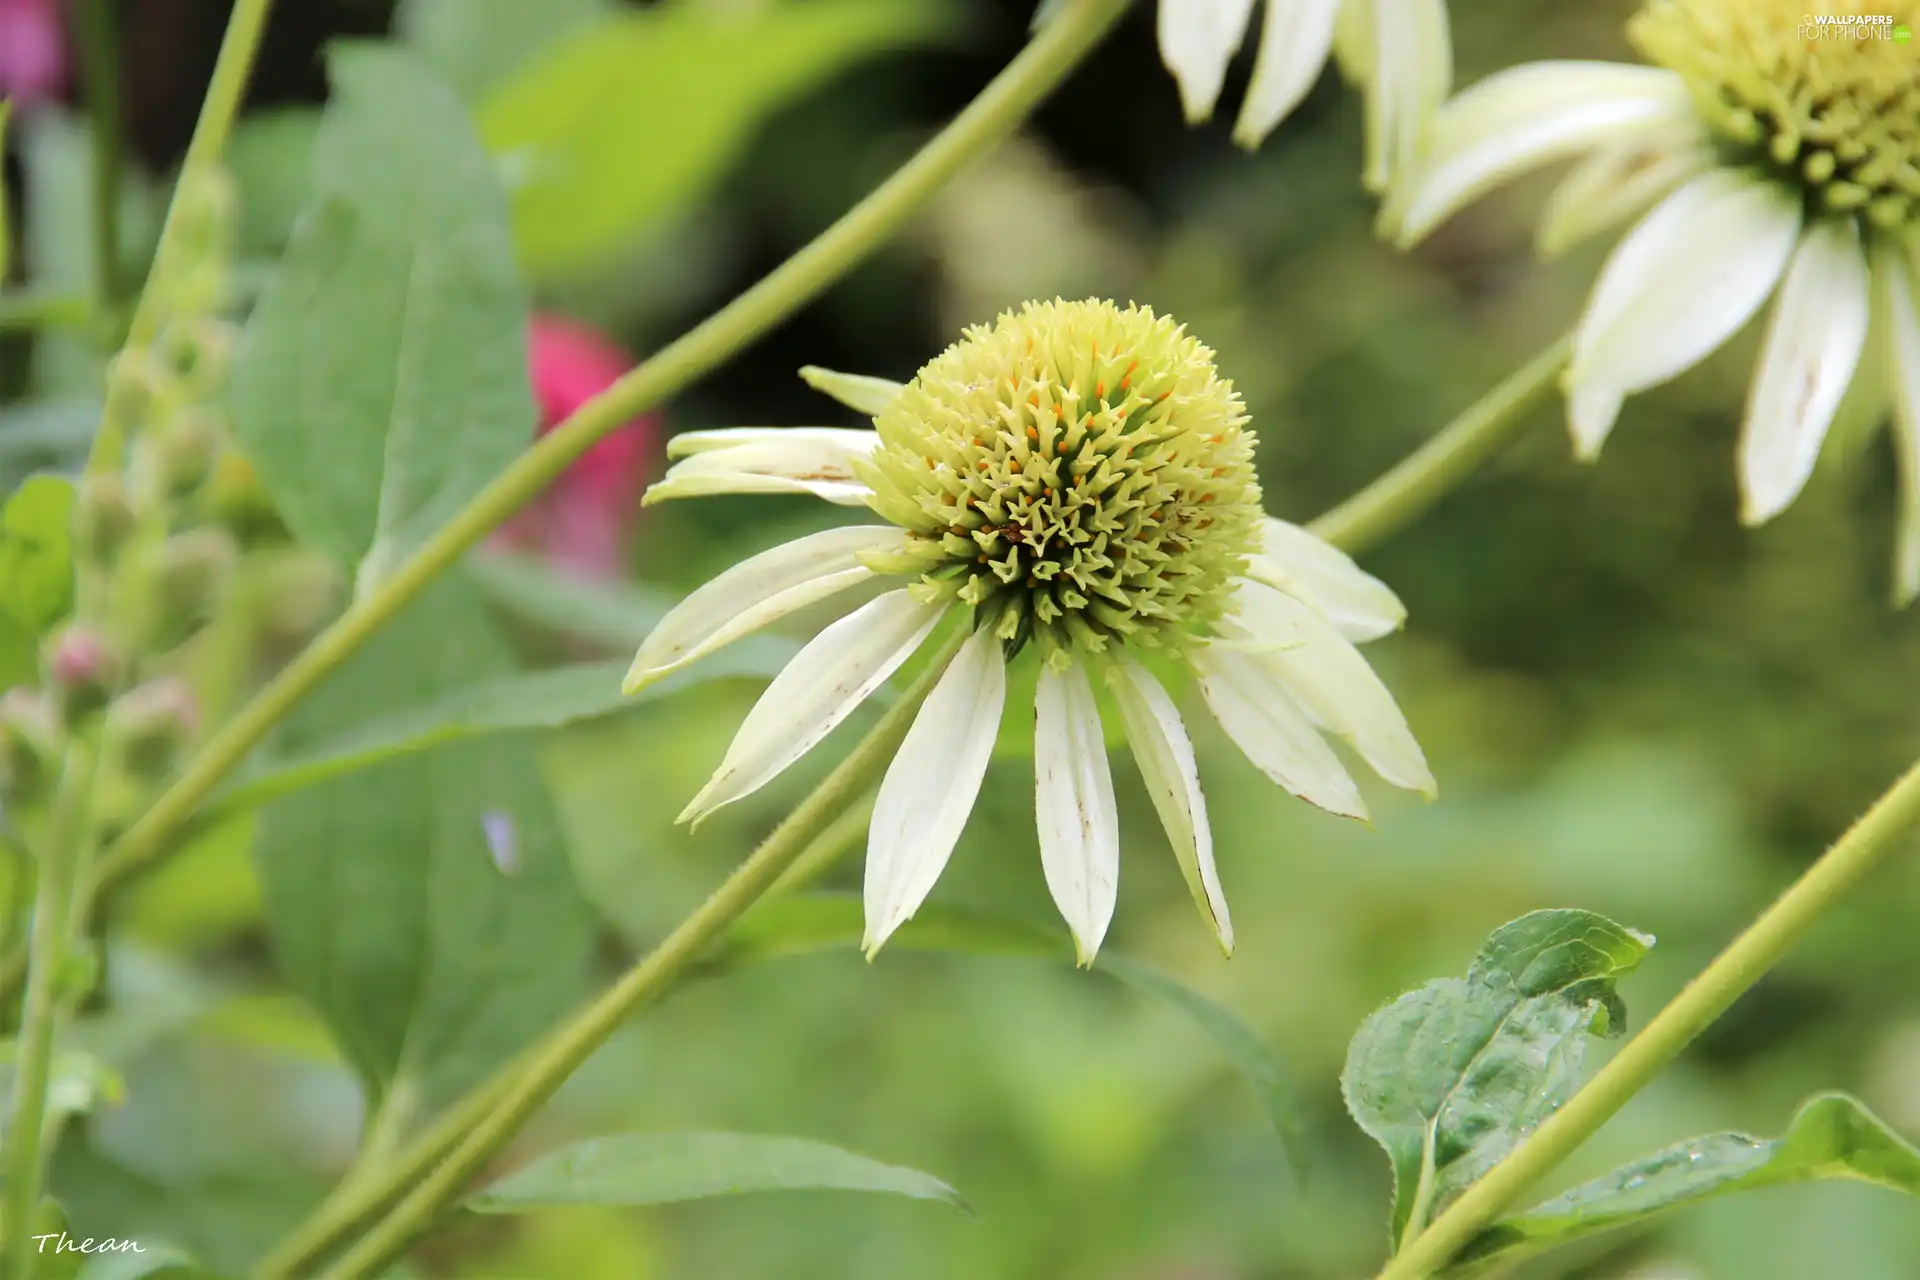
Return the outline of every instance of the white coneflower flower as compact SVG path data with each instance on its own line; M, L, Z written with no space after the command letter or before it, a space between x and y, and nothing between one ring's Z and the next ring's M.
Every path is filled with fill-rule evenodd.
M1388 588L1304 530L1263 516L1243 405L1199 341L1145 307L1036 302L967 333L905 385L808 370L812 383L874 417L875 430L751 429L682 434L669 447L681 458L648 499L711 493L804 492L869 508L889 523L830 528L753 556L691 593L643 643L624 686L631 692L792 611L877 577L899 583L843 616L797 653L751 710L714 776L681 816L691 821L764 785L820 741L919 648L942 620L958 612L971 632L933 688L881 782L870 827L865 889L869 955L922 904L950 856L975 801L1002 718L1008 662L1028 650L1041 665L1035 699L1036 812L1045 878L1087 964L1114 912L1119 858L1118 818L1095 690L1108 691L1192 892L1227 950L1233 943L1191 744L1173 700L1140 658L1150 652L1194 671L1207 705L1250 760L1288 790L1331 812L1364 818L1361 796L1320 731L1345 739L1387 782L1432 794L1433 778L1393 699L1352 644L1395 630L1405 613Z
M1572 61L1531 64L1496 73L1448 103L1434 118L1422 157L1398 178L1382 214L1383 228L1405 247L1470 200L1516 173L1571 155L1586 155L1553 195L1539 232L1540 248L1550 254L1647 211L1607 259L1578 328L1566 382L1570 430L1581 457L1597 455L1627 396L1664 382L1696 364L1737 332L1778 289L1746 408L1739 460L1745 522L1761 524L1787 507L1807 483L1842 400L1875 418L1892 409L1903 494L1895 589L1903 602L1920 590L1920 325L1915 306L1920 220L1920 46L1909 41L1920 14L1917 0L1652 0L1630 21L1630 36L1655 67Z
M1236 143L1256 148L1308 94L1332 53L1348 79L1364 89L1366 158L1364 176L1369 189L1380 190L1396 168L1411 158L1426 118L1448 95L1453 70L1446 0L1267 0L1252 78L1233 132ZM1251 19L1254 0L1159 0L1158 39L1163 60L1176 79L1189 122L1210 118L1223 86L1227 66L1244 41Z

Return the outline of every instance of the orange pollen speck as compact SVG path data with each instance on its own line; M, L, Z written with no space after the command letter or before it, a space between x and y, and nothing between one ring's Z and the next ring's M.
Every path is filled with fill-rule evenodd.
M1033 426L1026 427L1026 433L1029 438L1037 440L1038 436L1037 428Z
M1096 384L1096 397L1103 400L1106 398L1106 385L1104 379Z

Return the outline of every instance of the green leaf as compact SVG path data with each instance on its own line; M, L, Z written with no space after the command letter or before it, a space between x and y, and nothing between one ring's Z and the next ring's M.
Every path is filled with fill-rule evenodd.
M196 1265L185 1252L164 1243L143 1241L141 1252L102 1252L91 1255L78 1272L76 1280L199 1280L214 1274Z
M1265 1039L1237 1015L1156 968L1107 950L1102 952L1094 969L1143 994L1167 1003L1192 1019L1247 1081L1300 1172L1304 1145L1299 1120L1280 1060ZM768 900L746 913L724 939L712 963L720 967L836 949L858 949L863 935L863 906L859 897L850 894L818 893ZM888 950L940 951L1043 958L1074 964L1075 950L1065 935L1020 920L945 904L929 903L888 941Z
M458 100L415 59L391 47L352 44L336 50L331 62L335 96L323 119L315 147L315 198L249 324L233 383L235 432L281 515L299 538L349 567L358 564L363 589L437 529L528 445L535 423L525 358L525 297L514 268L503 197Z
M1920 1151L1896 1134L1854 1098L1842 1093L1827 1093L1803 1103L1783 1137L1767 1141L1739 1133L1718 1133L1681 1142L1575 1187L1541 1205L1495 1224L1471 1241L1444 1274L1452 1278L1477 1275L1527 1256L1592 1234L1639 1222L1658 1214L1732 1192L1782 1184L1833 1179L1859 1180L1914 1195L1920 1194Z
M224 164L239 193L237 241L243 254L277 253L288 246L301 213L314 198L313 160L322 118L320 111L304 107L284 107L251 113L236 124L223 156Z
M732 676L772 677L778 669L746 651L719 653L697 669L681 672L631 697L619 692L627 662L598 662L502 676L457 689L427 703L383 717L306 748L297 755L262 758L213 801L212 809L224 814L251 807L391 759L482 736L556 728L633 709L701 681Z
M864 1157L824 1143L789 1137L710 1132L628 1134L573 1143L511 1174L467 1200L465 1207L484 1213L510 1213L581 1204L641 1206L755 1192L790 1190L832 1190L880 1192L943 1202L970 1212L956 1190L931 1175Z
M592 945L590 914L573 882L555 815L536 768L532 743L494 736L395 759L284 798L262 811L256 850L265 906L283 969L325 1018L345 1053L383 1105L428 1110L481 1077L531 1040L579 993ZM274 750L291 758L377 721L393 708L450 695L511 672L510 660L467 582L456 576L441 580L383 631L291 719Z
M682 0L645 10L616 12L561 39L490 93L479 113L484 137L515 173L514 227L523 262L535 273L580 266L627 243L638 231L693 203L726 172L767 116L850 65L880 51L926 41L950 27L945 6L884 0L811 0L742 13Z
M402 0L394 16L394 31L464 99L471 102L558 37L602 14L607 0Z
M45 632L70 610L74 584L71 531L74 490L70 481L56 475L29 476L7 501L0 518L0 608L36 636Z
M1348 1108L1362 1128L1385 1148L1393 1164L1395 1187L1392 1239L1403 1241L1411 1222L1421 1225L1504 1156L1578 1087L1588 1034L1618 1034L1624 1027L1624 1008L1613 984L1637 966L1653 940L1591 912L1551 909L1523 916L1491 934L1465 979L1439 979L1396 1000L1367 1018L1351 1043L1342 1082Z

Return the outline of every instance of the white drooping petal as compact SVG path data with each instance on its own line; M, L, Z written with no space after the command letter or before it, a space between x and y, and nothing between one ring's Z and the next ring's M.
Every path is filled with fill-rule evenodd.
M831 435L815 434L829 430L817 428L784 432L771 429L744 429L756 432L753 437L739 436L729 443L710 446L705 440L690 448L643 497L643 506L678 498L726 493L806 493L843 505L863 505L871 490L855 477L855 465L871 455L878 443L875 431L839 431Z
M661 620L640 646L621 688L629 694L792 612L874 576L860 561L860 556L898 554L909 545L905 531L885 525L836 528L800 537L742 561L690 593Z
M1061 672L1043 664L1035 690L1036 817L1043 870L1052 896L1074 938L1078 963L1090 966L1111 921L1116 902L1120 852L1118 815L1099 714L1087 672L1077 660Z
M1378 193L1417 153L1427 124L1445 101L1452 83L1452 54L1446 0L1345 0L1344 8L1373 8L1370 26L1373 47L1365 89L1365 165L1362 178L1368 190Z
M1158 43L1162 60L1177 82L1187 123L1198 123L1210 118L1223 86L1227 66L1244 39L1254 0L1160 0L1157 18Z
M1389 634L1403 625L1407 610L1385 583L1362 570L1349 556L1301 527L1270 517L1262 521L1263 550L1249 559L1247 576L1291 594L1319 611L1347 638L1361 643Z
M1418 242L1453 213L1506 179L1602 143L1691 119L1690 98L1680 77L1664 69L1603 62L1551 61L1523 65L1489 75L1442 106L1428 124L1419 157L1396 177L1380 215L1380 229L1404 249Z
M1873 268L1877 307L1875 340L1884 343L1884 362L1891 384L1894 441L1900 468L1900 512L1896 544L1894 593L1897 604L1907 605L1920 593L1920 264L1895 244L1883 243L1875 246Z
M996 739L1005 697L1005 668L999 639L982 627L964 643L916 715L878 790L871 822L864 886L865 926L863 949L870 958L893 932L920 908L950 857L976 799Z
M1282 686L1282 678L1263 657L1212 644L1201 647L1194 656L1202 693L1215 718L1248 760L1287 791L1330 813L1365 820L1366 808L1351 777L1312 723Z
M846 406L866 415L877 416L904 390L904 384L873 376L842 373L817 366L805 366L799 371L802 378L809 386L830 396Z
M864 484L850 481L817 481L745 471L706 469L690 473L671 473L646 491L641 505L650 506L665 501L694 497L787 494L815 497L836 505L852 507L866 505L872 491Z
M1749 319L1775 287L1798 239L1801 222L1800 198L1778 185L1732 171L1714 170L1681 187L1638 223L1612 252L1597 281L1575 333L1572 358L1565 379L1569 400L1569 424L1578 456L1596 457L1625 397L1671 379L1714 351Z
M1331 50L1334 22L1342 0L1267 0L1252 78L1233 131L1234 141L1244 147L1255 148L1300 102L1318 79Z
M665 451L670 459L680 459L699 454L751 445L799 441L826 446L836 446L848 459L869 456L878 448L879 435L869 428L817 427L734 427L679 433L669 438Z
M1370 0L1344 0L1336 15L1333 39L1333 55L1342 72L1353 85L1364 86L1372 81L1376 57L1373 24L1377 6Z
M1751 386L1739 452L1743 522L1756 525L1777 515L1796 498L1813 472L1828 428L1858 366L1867 337L1871 308L1871 286L1868 267L1853 218L1823 220L1804 235L1785 274Z
M1690 120L1649 136L1601 148L1579 161L1552 192L1544 207L1535 238L1535 250L1542 258L1555 258L1585 240L1612 230L1641 215L1681 183L1699 175L1714 164L1713 152Z
M1124 655L1107 670L1107 682L1118 706L1133 755L1194 901L1209 922L1224 953L1231 955L1234 945L1233 927L1215 864L1210 827L1193 748L1177 707L1152 673Z
M1262 648L1255 656L1280 677L1288 694L1310 718L1348 742L1383 779L1397 786L1433 796L1437 790L1423 753L1391 695L1359 651L1316 611L1277 589L1243 578L1235 590L1236 612L1229 623L1254 635L1284 635L1295 642Z
M919 647L945 610L944 602L924 603L905 588L883 594L824 629L783 667L745 718L713 777L676 820L691 823L765 785L817 744L855 709Z

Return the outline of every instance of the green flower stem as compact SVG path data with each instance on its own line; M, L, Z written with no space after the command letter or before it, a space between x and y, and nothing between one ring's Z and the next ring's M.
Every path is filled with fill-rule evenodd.
M176 182L174 198L165 217L146 281L130 322L124 345L137 348L151 342L160 327L160 291L151 287L154 280L162 278L175 249L180 229L180 193L215 168L237 117L273 0L235 0L202 107ZM115 469L120 465L127 426L112 409L116 398L108 396L109 411L104 414L86 466L90 473ZM88 9L105 9L103 0L93 0ZM89 82L97 77L89 70Z
M77 42L90 130L92 169L92 227L95 259L94 308L104 330L110 331L121 300L119 222L124 131L121 91L121 52L115 0L82 0L77 26Z
M1806 930L1894 851L1920 819L1920 763L1914 764L1822 856L1638 1033L1571 1099L1524 1142L1456 1200L1378 1274L1377 1280L1424 1280L1446 1264L1469 1241L1605 1124L1649 1081L1774 966Z
M529 1064L487 1114L377 1226L323 1274L320 1280L339 1280L376 1274L404 1252L408 1245L615 1030L670 990L680 977L749 907L762 898L844 810L876 784L905 736L918 709L970 632L963 626L946 641L937 657L820 785L751 854L710 897L653 950L568 1025L547 1039Z
M593 443L710 371L808 302L875 251L956 174L1012 132L1113 27L1128 8L1129 0L1075 0L938 136L825 232L713 316L633 370L536 442L409 558L352 605L210 739L165 793L106 853L100 868L101 883L118 883L161 854L171 833L286 714L439 575L556 478Z
M20 292L0 295L0 333L37 330L44 328L83 328L93 323L94 313L88 301L81 297Z
M1528 412L1552 389L1570 357L1572 334L1564 335L1504 380L1393 468L1308 526L1315 534L1351 553L1369 548L1415 520L1519 436L1529 422Z
M31 1227L40 1196L47 1096L56 1031L64 1001L62 983L72 938L74 881L87 833L93 773L92 746L76 739L68 748L56 793L47 839L38 859L27 991L23 1010L7 1152L4 1225L9 1277L30 1280L37 1260Z

